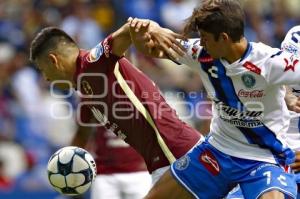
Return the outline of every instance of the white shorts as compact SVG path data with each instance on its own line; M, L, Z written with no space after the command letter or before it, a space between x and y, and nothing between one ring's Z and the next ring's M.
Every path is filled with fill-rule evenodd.
M171 166L166 166L161 168L160 168L153 171L151 175L152 181L152 187L161 177L170 167Z
M152 179L152 187L161 177L170 167L171 166L166 166L161 168L160 168L153 171L151 175ZM205 142L205 138L202 136L198 142L187 152L189 152L195 147L199 144L201 144L204 140Z
M144 197L148 192L151 187L151 178L148 172L143 172L121 173L116 174L104 175L97 175L96 179L92 186L91 191L91 199L140 199Z

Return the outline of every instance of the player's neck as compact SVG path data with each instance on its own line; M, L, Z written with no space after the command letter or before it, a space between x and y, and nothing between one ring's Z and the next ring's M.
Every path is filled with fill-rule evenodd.
M248 42L246 38L244 37L238 42L234 43L231 45L229 47L227 51L228 52L226 56L224 56L224 59L228 61L227 62L231 64L232 63L240 59L244 54L247 49Z
M71 82L74 87L76 82L74 82L74 76L76 72L77 59L79 52L77 53L73 53L70 55L68 60L66 61L68 62L67 66L66 75L66 79Z

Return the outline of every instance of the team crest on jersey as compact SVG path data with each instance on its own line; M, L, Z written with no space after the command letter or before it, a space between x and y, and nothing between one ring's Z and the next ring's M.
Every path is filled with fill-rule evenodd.
M175 168L178 170L185 170L188 166L190 162L190 157L186 155L177 160L174 164L175 164Z
M85 80L84 79L81 83L82 86L85 93L83 94L88 95L93 95L93 91L92 88L89 83Z
M90 51L87 57L87 61L91 63L98 61L101 56L102 55L104 51L103 46L99 43L97 46L90 50Z
M245 86L250 89L251 88L253 88L256 83L256 80L254 76L250 74L243 74L241 78Z

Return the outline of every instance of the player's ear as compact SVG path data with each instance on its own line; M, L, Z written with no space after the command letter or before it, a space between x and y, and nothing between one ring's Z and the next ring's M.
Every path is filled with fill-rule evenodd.
M223 41L228 41L229 39L229 35L227 33L223 32L221 33L220 34L219 40L220 39Z
M52 64L57 67L58 63L58 60L56 55L52 53L51 52L48 56Z

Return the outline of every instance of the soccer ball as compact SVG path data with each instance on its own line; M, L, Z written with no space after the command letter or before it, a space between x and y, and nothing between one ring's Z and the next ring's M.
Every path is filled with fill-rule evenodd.
M81 148L72 146L68 146L61 149L56 152L50 157L47 168L48 172L48 178L50 183L55 190L62 194L67 195L77 195L82 194L88 190L96 176L96 165L94 160L90 153L85 150Z

